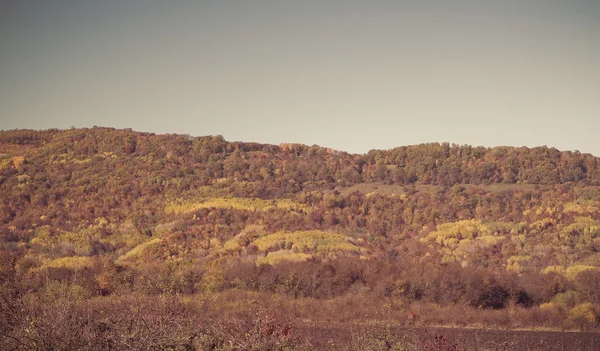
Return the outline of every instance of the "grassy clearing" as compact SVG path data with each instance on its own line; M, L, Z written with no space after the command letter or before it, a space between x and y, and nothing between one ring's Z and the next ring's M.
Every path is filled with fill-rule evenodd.
M290 250L280 250L278 251L270 252L264 257L259 257L256 261L257 265L265 264L274 265L283 262L304 262L314 257L310 254L300 253L295 253Z
M279 232L263 236L253 241L253 243L261 251L270 251L282 249L290 250L301 253L304 252L327 253L336 252L343 252L363 254L367 251L363 248L359 247L352 243L350 238L339 234L320 231L298 231L294 232Z
M255 198L214 198L199 202L189 201L176 203L176 202L168 204L165 208L166 213L182 214L191 213L203 208L216 208L231 209L253 211L266 211L276 209L282 209L290 211L299 211L306 214L310 213L313 210L308 206L294 202L288 199L266 200Z
M124 255L120 257L119 258L119 262L120 261L128 259L135 259L141 256L144 251L144 250L153 245L161 243L163 239L159 238L155 238L153 239L138 245Z

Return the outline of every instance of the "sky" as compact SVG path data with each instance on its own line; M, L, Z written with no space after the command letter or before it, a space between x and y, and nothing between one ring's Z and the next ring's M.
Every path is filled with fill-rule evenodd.
M277 144L287 142L319 145L354 153L429 142L442 142L489 146L546 146L600 155L600 0L487 0L343 1L339 0L265 1L254 0L178 1L129 0L21 1L0 0L0 129L37 129L103 126L158 133L177 133L195 136L222 135L228 140Z

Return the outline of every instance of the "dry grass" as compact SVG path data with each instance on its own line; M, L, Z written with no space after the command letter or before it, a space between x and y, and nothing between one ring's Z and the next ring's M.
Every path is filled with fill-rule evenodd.
M288 199L268 200L264 200L256 198L211 198L197 202L193 201L181 202L175 202L168 204L165 208L166 213L182 214L191 213L204 208L210 209L214 208L231 209L251 211L265 211L277 209L281 209L289 211L299 211L307 214L313 211L309 206L296 203Z

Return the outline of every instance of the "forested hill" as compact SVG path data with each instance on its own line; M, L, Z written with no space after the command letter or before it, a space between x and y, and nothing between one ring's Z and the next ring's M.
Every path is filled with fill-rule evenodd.
M0 225L24 228L40 221L40 217L67 216L81 221L101 217L127 218L143 206L158 210L168 201L220 196L262 199L274 199L304 196L312 191L323 193L333 190L349 192L354 191L400 194L422 190L435 191L456 185L477 185L493 189L532 189L533 185L547 186L562 185L571 188L600 185L600 163L597 157L577 152L561 152L553 148L500 147L490 148L452 145L435 143L400 147L390 150L373 150L365 155L350 154L317 146L290 144L273 145L225 141L221 136L191 137L187 135L163 135L97 127L89 129L52 130L43 131L21 130L0 132L0 190L3 195L0 216ZM58 226L65 226L68 221L57 221Z
M400 302L400 310L413 303L426 303L430 306L470 306L475 311L521 305L526 316L542 316L549 326L586 324L596 328L600 319L600 167L599 158L577 152L561 152L553 148L475 147L433 143L372 151L362 156L315 146L296 144L272 145L226 141L220 136L159 135L97 127L89 129L0 131L0 258L4 258L0 278L20 276L19 285L1 289L0 297L18 290L50 297L54 282L67 284L85 299L114 294L197 294L236 290L326 299L362 292L374 303ZM28 323L20 312L13 323ZM432 319L440 312L432 307ZM525 318L509 322L516 326ZM500 315L480 315L487 319ZM465 312L446 314L451 317Z
M220 136L195 137L171 134L165 135L95 127L90 129L50 130L43 131L21 130L0 132L0 191L3 195L0 210L0 224L5 236L30 236L36 226L52 223L52 228L68 229L80 223L92 223L99 218L120 221L133 218L140 231L150 219L161 223L164 206L172 202L225 197L260 199L297 199L309 205L333 190L337 196L344 196L357 191L363 194L430 196L443 193L452 186L476 185L481 191L510 190L513 195L538 185L535 195L560 185L562 191L590 192L582 189L600 184L600 163L597 157L577 152L563 152L547 147L527 148L502 147L488 148L434 143L400 147L390 150L373 150L362 156L320 147L297 144L274 145L240 142L227 142ZM473 208L463 216L467 220L476 216ZM455 217L437 218L434 222L445 222ZM443 212L460 212L461 208L448 208ZM7 227L20 229L7 231Z
M400 147L389 150L371 150L367 155L354 155L321 147L298 144L271 145L241 142L227 142L221 136L193 137L186 135L159 135L106 128L81 129L36 131L24 130L0 132L0 150L5 170L11 157L25 156L25 168L60 163L69 171L84 162L89 170L101 163L110 163L113 167L128 166L129 171L152 172L162 167L168 180L186 178L196 185L212 185L215 180L231 182L257 182L269 189L280 189L276 195L326 185L340 185L344 186L366 182L382 181L388 184L411 184L416 182L446 186L461 184L519 183L549 185L569 183L600 185L600 164L595 156L545 147L499 147L489 148L434 143ZM292 184L286 188L281 186L283 182ZM173 172L174 168L185 173ZM186 183L183 190L190 188Z

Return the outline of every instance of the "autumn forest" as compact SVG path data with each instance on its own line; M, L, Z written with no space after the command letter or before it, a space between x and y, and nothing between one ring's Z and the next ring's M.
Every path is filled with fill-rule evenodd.
M411 349L411 330L422 328L596 332L600 329L600 158L576 151L560 151L551 147L482 147L435 143L376 150L361 155L301 144L273 145L227 141L220 136L163 135L96 127L87 129L0 131L0 350L147 350L256 350L335 349L358 350ZM420 336L421 350L459 350L460 343L434 333ZM339 344L318 344L332 334Z

